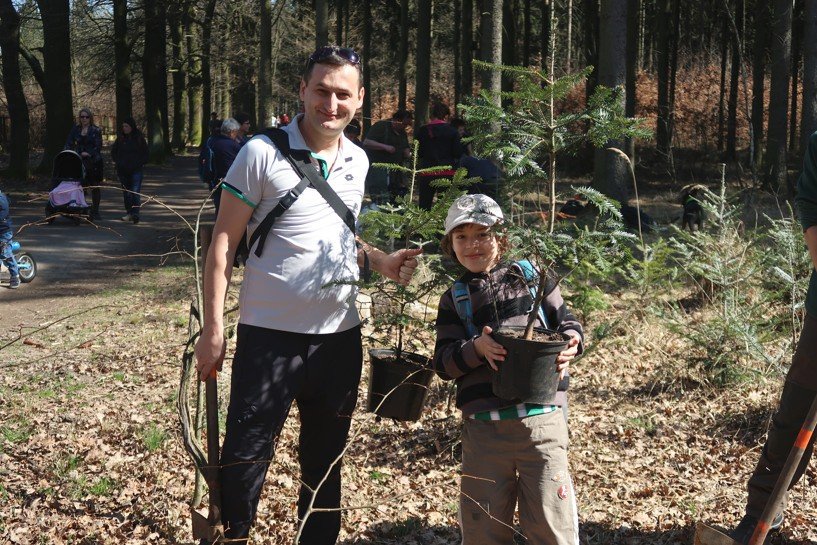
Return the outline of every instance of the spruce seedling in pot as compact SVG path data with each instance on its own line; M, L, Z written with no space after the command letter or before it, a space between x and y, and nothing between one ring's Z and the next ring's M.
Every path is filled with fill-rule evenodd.
M548 397L514 390L514 386L535 383L541 379L537 376L515 377L525 365L519 361L528 348L516 348L535 341L538 312L549 293L583 260L608 260L623 249L624 243L635 237L624 230L618 203L592 188L571 188L571 196L577 194L587 201L577 221L557 220L556 161L560 155L574 153L591 143L599 148L614 139L646 136L637 119L625 118L618 91L598 86L586 106L570 109L564 106L571 91L583 83L592 68L557 79L538 69L475 63L478 68L501 71L513 77L516 90L502 94L503 105L486 91L460 107L472 136L468 139L477 155L494 160L504 171L502 208L506 211L506 221L497 229L506 240L507 256L523 264L524 280L531 291L532 304L524 330L494 332L494 338L503 345L509 338L508 356L493 380L494 393L502 398L534 401ZM542 338L556 337L557 346L534 348L531 352L553 352L552 361L564 345L561 335L539 330ZM551 363L545 374L554 390L559 379Z

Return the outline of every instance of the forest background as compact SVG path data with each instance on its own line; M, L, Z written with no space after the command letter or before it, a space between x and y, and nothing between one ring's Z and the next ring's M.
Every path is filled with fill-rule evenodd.
M433 99L459 104L482 89L510 89L513 81L473 69L471 60L554 68L555 77L594 66L586 85L574 89L558 106L566 112L583 105L597 83L622 89L617 98L629 116L643 118L654 138L620 143L634 162L642 205L665 224L680 216L677 191L687 182L703 182L714 191L709 205L710 228L693 238L664 225L632 248L629 257L614 265L583 261L564 291L586 325L592 351L578 363L571 395L571 463L580 507L582 544L689 543L697 519L729 526L742 516L746 479L756 460L802 322L804 289L811 267L789 204L807 139L817 126L817 2L741 0L496 0L136 1L0 0L0 45L3 78L0 93L0 175L22 202L47 187L52 156L60 149L80 107L91 107L109 142L120 119L132 114L148 135L152 155L145 190L157 194L166 186L192 191L195 175L190 153L206 137L210 111L223 118L240 111L250 114L254 129L267 125L273 114L297 112L297 86L304 60L318 45L332 42L353 47L363 55L367 99L360 116L365 126L403 107L416 111L416 126L424 122ZM186 338L189 301L196 290L187 259L136 271L74 299L41 300L26 325L0 333L0 539L16 543L189 543L189 506L193 469L178 441L175 402L181 339ZM351 544L457 543L458 416L445 385L434 382L422 421L409 425L380 420L361 410L355 416L355 436L344 471L346 512L341 542ZM297 484L297 423L293 417L284 429L260 509L256 537L262 543L286 542L295 527L292 504ZM772 538L775 545L816 542L817 473L811 468L795 491L783 531ZM592 183L623 201L633 196L627 172L592 164L601 156L586 148L559 162L560 173L579 183ZM14 307L32 304L34 290L23 289ZM411 347L421 352L434 343L418 334Z

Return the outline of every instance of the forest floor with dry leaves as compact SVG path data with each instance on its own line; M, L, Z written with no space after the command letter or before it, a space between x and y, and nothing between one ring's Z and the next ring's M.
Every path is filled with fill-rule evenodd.
M189 508L195 473L181 442L176 402L183 348L187 338L188 310L195 293L192 265L180 258L170 258L162 264L129 269L104 288L26 301L24 289L34 294L38 280L15 293L14 305L32 305L29 315L18 308L0 330L0 543L76 545L162 543L192 544ZM634 310L643 306L631 292L607 294L611 309L587 318L589 352L572 366L570 411L570 462L578 500L581 544L691 544L696 521L729 528L742 516L747 478L755 465L782 383L782 369L722 390L690 381L682 360L683 346L651 316ZM459 414L450 402L450 386L434 378L421 420L409 424L380 419L366 411L366 363L352 429L353 438L343 467L344 486L342 544L458 544ZM279 441L260 504L253 543L290 544L296 525L298 417L294 407ZM817 543L817 474L814 463L791 496L784 527L771 538L774 545ZM226 409L229 363L221 377L221 405ZM434 341L416 336L412 347L427 354Z

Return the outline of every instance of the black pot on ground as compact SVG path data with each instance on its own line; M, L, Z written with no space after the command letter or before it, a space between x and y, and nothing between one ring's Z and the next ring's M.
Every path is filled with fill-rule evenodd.
M394 350L388 349L369 349L371 367L369 377L368 410L380 416L402 421L417 421L422 411L429 386L434 374L430 367L428 358L417 354L402 352L398 359Z
M492 334L493 338L507 350L505 361L498 364L499 371L492 374L492 391L500 398L524 402L545 404L551 403L559 385L559 374L557 370L556 359L559 353L567 347L569 336L540 328L535 328L537 332L554 335L564 339L545 341L526 340L521 338L525 328L521 326L504 326Z

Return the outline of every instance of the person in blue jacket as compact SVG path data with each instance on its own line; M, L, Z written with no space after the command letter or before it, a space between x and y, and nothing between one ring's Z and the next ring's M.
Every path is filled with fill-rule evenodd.
M11 246L13 232L8 198L0 190L0 257L10 273L10 277L9 288L14 289L20 286L20 282L19 270Z

